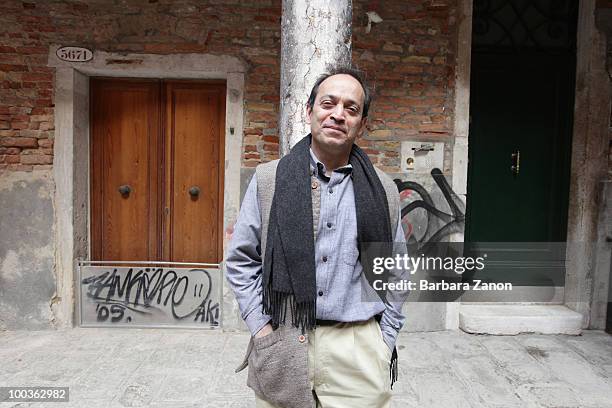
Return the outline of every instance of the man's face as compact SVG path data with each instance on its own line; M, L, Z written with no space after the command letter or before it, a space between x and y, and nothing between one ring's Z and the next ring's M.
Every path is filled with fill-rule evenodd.
M312 143L320 149L329 153L344 153L349 150L356 138L362 134L365 129L366 119L362 115L365 95L362 87L358 81L350 75L338 74L325 79L320 85L313 106L307 108L307 123L311 124Z

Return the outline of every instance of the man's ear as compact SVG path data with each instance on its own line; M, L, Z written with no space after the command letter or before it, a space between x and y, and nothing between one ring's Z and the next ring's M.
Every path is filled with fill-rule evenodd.
M311 105L306 105L306 122L307 124L311 124L311 118L312 110L310 106Z
M360 139L362 137L365 131L366 130L368 117L366 116L361 119L360 128L357 135Z

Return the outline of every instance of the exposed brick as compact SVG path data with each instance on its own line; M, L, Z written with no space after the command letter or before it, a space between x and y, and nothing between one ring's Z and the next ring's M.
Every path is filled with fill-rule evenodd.
M37 139L33 138L11 137L0 138L0 146L13 147L38 147Z
M50 44L85 44L90 48L123 53L204 53L233 56L246 61L244 113L243 167L251 167L278 157L278 119L279 109L281 0L243 2L236 0L203 2L186 0L174 4L159 2L153 5L136 2L42 2L16 2L2 17L6 28L0 48L0 115L13 115L0 118L0 147L15 150L1 154L23 157L46 157L53 149L54 123L53 93L55 69L47 66L47 56ZM387 0L379 8L369 0L354 0L353 5L353 61L366 70L376 93L369 120L372 126L366 139L360 140L377 163L398 170L393 151L399 151L397 140L405 140L417 132L450 134L454 102L451 90L454 85L454 57L456 5L455 1ZM370 33L365 33L363 17L373 6L385 22L373 25ZM3 169L27 169L51 165L47 163L2 163ZM87 21L86 25L73 24L77 21Z
M28 70L28 67L25 65L5 64L0 64L0 71L9 72L24 72Z
M400 53L403 52L403 47L400 45L387 42L388 43L385 43L383 47L383 51L387 51L398 52Z
M277 144L273 144L265 143L263 147L264 150L267 151L278 151L279 149L279 145Z
M45 122L40 122L40 124L38 128L41 130L46 131L54 129L54 125L53 123Z
M431 62L431 57L425 56L420 56L413 55L402 58L402 62L406 63L427 64Z
M32 165L20 164L8 164L6 168L7 170L14 171L31 171L33 170L33 166Z
M52 164L53 162L53 156L47 155L22 155L21 158L21 163L24 164L32 164L30 165L39 164Z
M278 136L263 136L263 141L266 142L274 143L278 144L279 141Z
M18 155L3 155L5 156L0 156L1 159L0 162L11 164L20 163L20 156Z
M54 141L49 139L39 139L38 142L38 146L44 148L53 147L54 143Z

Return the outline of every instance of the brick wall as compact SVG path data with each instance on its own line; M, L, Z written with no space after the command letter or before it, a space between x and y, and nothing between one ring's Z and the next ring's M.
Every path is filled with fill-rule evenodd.
M209 5L201 1L149 0L114 2L102 0L92 1L36 1L26 2L10 0L4 1L0 15L0 169L17 170L28 170L51 167L53 160L53 101L54 69L46 67L49 45L54 44L83 46L92 49L112 52L175 53L203 53L232 55L243 58L250 67L246 77L245 98L245 166L253 166L261 160L268 160L277 157L278 145L276 130L278 99L281 1L262 0L252 1L209 1Z
M364 146L374 162L387 172L400 172L400 140L427 140L445 142L452 138L451 129L454 99L454 47L456 36L455 16L456 1L373 1L355 0L353 19L353 62L366 71L375 89L374 102L367 135L359 144ZM368 11L375 11L384 20L380 23L372 25L370 32L366 33Z
M245 85L245 105L243 167L251 167L278 157L277 121L279 105L280 34L281 0L236 1L154 0L124 1L119 5L103 0L81 1L10 1L4 1L0 21L0 169L23 170L50 168L53 162L53 101L54 69L46 67L50 44L82 46L101 51L141 53L203 53L233 55L242 58L249 65ZM367 137L360 142L378 165L391 172L399 172L399 140L418 139L449 141L452 111L453 83L454 2L427 0L396 0L374 1L354 0L353 61L367 71L376 90ZM366 11L377 11L384 21L366 33Z

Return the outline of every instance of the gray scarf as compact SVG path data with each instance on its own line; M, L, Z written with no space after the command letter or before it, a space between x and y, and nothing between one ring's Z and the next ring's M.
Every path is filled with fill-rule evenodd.
M271 205L264 263L263 280L263 312L271 316L272 322L275 326L285 323L287 302L292 309L292 326L301 328L303 332L316 327L316 280L315 257L310 170L310 154L311 134L296 143L291 152L279 161L276 173L275 191ZM368 157L357 145L353 144L349 160L353 168L353 179L357 224L357 235L361 263L369 283L373 285L374 278L387 281L388 271L379 276L372 273L372 251L367 249L370 243L390 243L383 249L384 255L378 251L377 256L391 256L392 233L386 194L373 166ZM393 383L397 375L397 353L394 348L391 364L391 377ZM386 297L383 292L382 297L384 302Z

